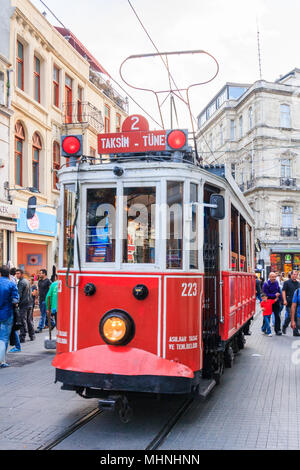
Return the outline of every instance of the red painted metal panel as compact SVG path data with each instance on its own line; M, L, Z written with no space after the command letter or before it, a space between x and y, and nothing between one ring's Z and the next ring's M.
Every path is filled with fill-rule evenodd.
M89 373L128 375L138 376L139 375L149 375L172 376L194 378L194 373L190 368L177 362L166 360L146 351L127 346L121 347L104 345L100 346L95 346L87 348L74 352L57 355L51 365L59 369Z
M225 341L229 340L241 327L244 324L255 314L255 274L236 272L222 272L223 288L223 297L222 295L223 309L224 323L220 325L220 335L222 340Z

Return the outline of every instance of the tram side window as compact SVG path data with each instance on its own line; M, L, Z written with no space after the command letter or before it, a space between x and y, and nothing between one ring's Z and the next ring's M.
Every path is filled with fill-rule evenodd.
M64 206L63 223L63 267L74 267L74 238L73 225L75 217L75 196L76 198L75 189L75 184L69 184L64 186L64 201L63 208Z
M240 271L247 272L247 266L246 247L246 223L245 219L241 216L240 217Z
M124 188L124 211L125 219L124 224L123 247L123 262L132 264L137 263L155 263L155 215L156 191L156 187L135 187L133 188Z
M239 238L238 233L238 222L239 214L237 210L232 206L231 207L231 270L234 271L239 271L239 246L238 242Z
M116 188L99 188L95 189L87 189L87 205L86 228L86 262L95 263L115 262L115 229L116 207Z
M197 210L197 206L193 204L192 207L191 239L190 242L190 260L189 265L190 269L198 269L198 229ZM190 203L198 202L198 185L191 182L190 187Z
M166 261L167 269L182 269L183 237L183 182L171 182L167 182L167 205L168 209L167 228L167 259Z

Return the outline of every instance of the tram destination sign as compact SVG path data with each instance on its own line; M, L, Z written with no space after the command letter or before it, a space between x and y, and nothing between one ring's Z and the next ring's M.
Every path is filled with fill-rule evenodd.
M98 134L98 153L101 154L136 153L141 153L149 151L162 151L166 150L166 130L159 131L135 131L116 133Z

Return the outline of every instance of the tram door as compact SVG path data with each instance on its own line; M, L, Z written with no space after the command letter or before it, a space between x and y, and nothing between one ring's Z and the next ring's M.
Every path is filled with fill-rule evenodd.
M206 377L210 377L213 366L212 361L212 352L217 350L219 334L219 324L218 320L219 316L218 307L220 304L220 293L219 284L220 280L219 251L219 221L214 219L210 215L210 208L204 206L204 244L203 248L204 264L204 298L203 321L203 350L204 356L203 371ZM215 194L219 192L217 189L208 185L204 185L204 203L209 204L211 194Z

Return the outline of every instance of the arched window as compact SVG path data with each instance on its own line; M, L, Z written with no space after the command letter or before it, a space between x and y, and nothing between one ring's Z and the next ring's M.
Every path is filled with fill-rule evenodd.
M53 189L57 189L58 179L57 171L60 169L60 145L56 142L54 142L53 145Z
M40 152L42 148L41 140L38 134L34 132L33 139L33 144L32 163L33 177L32 181L33 187L37 190L39 190L39 172L40 156Z
M25 137L25 133L22 124L18 121L15 125L15 184L21 186L22 186L23 182L23 149Z

